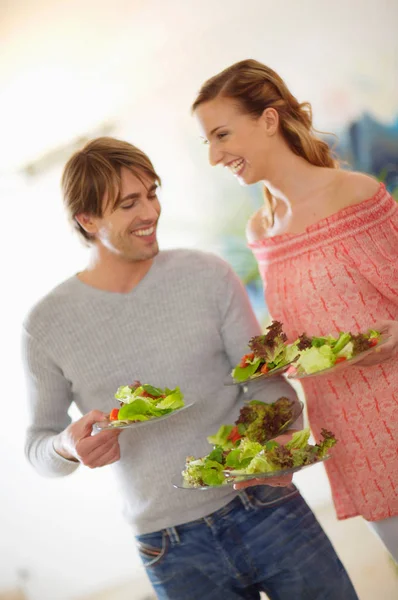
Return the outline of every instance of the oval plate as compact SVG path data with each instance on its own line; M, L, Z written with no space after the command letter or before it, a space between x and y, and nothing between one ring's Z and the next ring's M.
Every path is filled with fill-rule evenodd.
M218 489L239 483L256 479L267 479L295 473L309 467L316 465L329 459L330 455L327 456L311 464L277 471L264 473L246 474L235 475L228 471L222 471L226 475L226 479L223 484L208 486L194 486L187 483L183 478L181 474L172 478L172 484L176 489L201 490Z
M285 373L287 371L291 364L296 361L291 361L282 367L276 368L266 373L258 373L253 375L245 380L241 381L237 381L232 378L223 384L227 386L236 385L243 385L248 383L252 381L256 381L260 379L267 378Z
M375 352L390 339L390 336L382 336L378 344L367 350L358 354L350 359L349 359L331 367L318 371L309 374L305 373L301 374L299 373L295 374L293 373L291 374L287 373L287 377L290 379L303 379L311 377L319 376L336 372L336 371L341 370L360 361L366 356Z
M98 422L93 425L93 434L100 433L98 432L114 429L123 429L142 426L154 423L160 421L178 414L182 411L192 406L195 403L191 403L182 407L167 414L163 415L159 417L153 417L145 421L134 421L128 422L126 421L114 422L106 420Z

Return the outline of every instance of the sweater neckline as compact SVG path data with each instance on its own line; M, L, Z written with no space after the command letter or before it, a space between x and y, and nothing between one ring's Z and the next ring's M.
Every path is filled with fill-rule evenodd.
M75 285L87 295L105 298L120 299L130 298L148 286L154 278L159 268L159 253L153 260L152 265L142 279L130 290L126 292L115 292L94 287L80 280L77 273L71 278Z

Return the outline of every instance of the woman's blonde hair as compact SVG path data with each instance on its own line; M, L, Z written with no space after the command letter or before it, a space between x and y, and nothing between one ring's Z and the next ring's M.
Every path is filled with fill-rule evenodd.
M256 60L248 59L234 64L208 80L203 84L195 101L192 106L192 111L196 110L200 105L214 99L219 96L235 100L244 112L256 118L260 117L266 108L274 108L278 113L281 132L290 149L313 165L333 168L337 167L338 163L327 143L314 135L311 106L308 102L300 103L290 92L281 77L274 71Z
M80 150L74 153L65 166L62 177L61 183L64 200L68 215L73 224L86 243L92 240L91 236L85 231L77 221L76 216L83 213L101 217L103 213L103 202L105 193L108 197L108 204L115 206L119 200L121 183L121 167L128 169L141 181L144 176L160 185L161 181L148 156L138 148L127 142L108 137L100 137L89 142Z

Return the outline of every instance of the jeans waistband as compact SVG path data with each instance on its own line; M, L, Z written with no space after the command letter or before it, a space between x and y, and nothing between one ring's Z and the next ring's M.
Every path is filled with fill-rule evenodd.
M179 534L192 528L201 523L207 523L211 518L211 520L224 517L234 510L243 505L245 509L250 508L250 503L247 494L244 490L241 490L229 503L209 515L203 517L183 524L167 528L163 530L170 538L171 542L179 542Z

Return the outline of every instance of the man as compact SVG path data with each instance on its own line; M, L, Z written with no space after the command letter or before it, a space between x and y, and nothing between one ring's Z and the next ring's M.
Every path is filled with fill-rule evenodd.
M26 367L29 376L32 423L28 433L26 449L28 458L37 470L48 476L69 475L81 464L94 468L112 464L124 492L126 518L135 529L140 555L159 598L180 600L258 598L262 589L272 598L303 600L308 598L346 600L357 598L349 580L328 539L293 484L282 487L258 486L239 493L229 487L189 492L175 489L170 482L182 469L187 455L201 456L209 452L206 436L236 419L242 399L240 387L223 385L251 337L260 332L243 287L228 265L217 257L201 252L177 250L158 253L157 235L160 206L156 191L161 181L148 157L132 145L110 138L100 138L91 142L67 162L62 179L66 208L79 233L93 250L88 268L58 286L32 310L26 321L24 334ZM137 380L169 389L179 385L187 401L196 403L192 407L168 419L121 431L104 431L92 437L92 424L102 419L114 405L113 395L118 386ZM258 391L269 403L283 395L295 399L295 392L283 379L272 378ZM67 412L73 400L84 416L71 424Z

